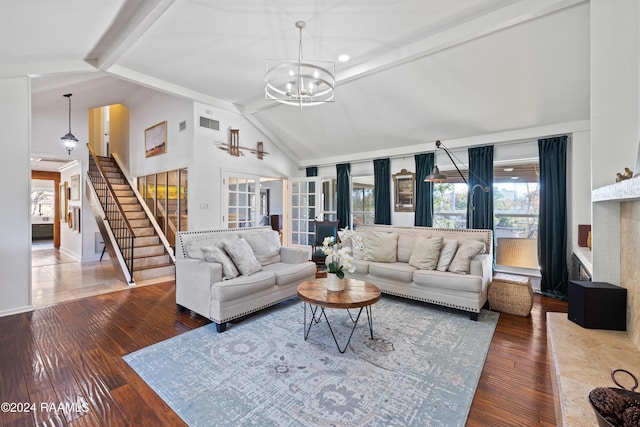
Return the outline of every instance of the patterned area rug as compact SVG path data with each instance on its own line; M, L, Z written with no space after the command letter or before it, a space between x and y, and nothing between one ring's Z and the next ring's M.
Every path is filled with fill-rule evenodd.
M398 298L384 296L373 308L374 341L369 339L369 331L364 311L345 354L340 354L324 320L312 327L307 342L303 337L303 305L296 298L277 305L230 327L225 333L217 334L213 325L208 325L127 355L124 359L188 425L199 426L464 426L498 318L498 313L483 310L475 323L463 312ZM341 347L347 341L351 321L345 310L326 310Z

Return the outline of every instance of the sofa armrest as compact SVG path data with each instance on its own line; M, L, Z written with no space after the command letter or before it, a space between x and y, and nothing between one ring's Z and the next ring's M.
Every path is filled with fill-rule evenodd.
M470 269L470 274L482 277L483 284L483 288L485 288L491 280L493 273L493 258L492 254L480 254L475 257L471 260Z
M175 263L176 271L176 303L205 317L210 318L211 286L215 283L222 281L222 268L221 264L192 259L184 259L178 258Z
M289 264L298 264L303 263L308 261L308 251L302 248L286 247L280 247L281 262Z

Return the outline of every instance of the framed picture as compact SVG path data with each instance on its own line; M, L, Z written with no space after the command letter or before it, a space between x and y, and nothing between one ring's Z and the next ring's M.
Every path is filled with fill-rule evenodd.
M637 177L640 176L640 142L638 148L636 162L633 173L633 177Z
M75 201L79 201L80 199L80 176L81 175L77 174L70 177L70 200Z
M414 204L415 204L414 198L415 192L415 173L410 172L403 168L400 172L393 175L395 200L394 201L394 212L413 212L415 208Z
M73 222L72 227L74 232L79 233L80 233L80 214L81 210L79 206L73 206Z
M59 218L61 222L65 222L67 213L68 206L67 193L67 181L59 184Z
M166 153L167 135L167 120L157 124L146 129L144 134L145 144L145 155L148 157Z

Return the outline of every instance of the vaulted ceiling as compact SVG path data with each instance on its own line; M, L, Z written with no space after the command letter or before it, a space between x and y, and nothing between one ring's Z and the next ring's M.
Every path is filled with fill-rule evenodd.
M329 157L337 158L415 146L438 139L446 140L589 119L589 2L582 0L354 0L68 0L31 0L4 5L0 21L0 77L32 75L33 108L59 107L62 93L72 93L75 108L122 103L133 108L157 90L244 114L269 139L287 151L301 165ZM306 59L336 60L336 102L303 109L264 101L264 73L267 59L296 59L298 50L298 31L293 24L300 19L308 22L303 34L303 54ZM337 61L339 54L348 54L351 59L344 63Z

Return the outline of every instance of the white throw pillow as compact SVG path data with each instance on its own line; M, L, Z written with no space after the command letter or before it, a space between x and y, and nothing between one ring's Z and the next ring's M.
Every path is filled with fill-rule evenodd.
M263 266L275 263L281 261L280 250L280 241L278 232L271 230L246 233L242 236L250 245L256 258L260 263Z
M442 245L438 261L436 268L437 271L447 271L450 264L454 257L458 247L458 241L454 239L445 239Z
M236 277L239 275L237 268L229 257L224 251L224 250L216 246L206 246L201 248L202 253L205 261L209 262L213 262L220 263L222 266L223 279L228 279Z
M412 266L422 270L434 270L436 267L439 259L440 251L443 241L443 237L437 237L429 238L419 237L414 246L409 263Z
M223 245L224 249L231 259L240 273L241 275L248 276L262 270L262 267L256 258L250 245L243 237L238 239L230 240L224 240Z
M365 255L364 259L368 261L393 263L397 261L397 250L398 234L394 233L378 232L372 231L368 233L365 245Z
M448 271L460 274L469 274L470 268L470 263L472 258L485 251L484 243L476 240L463 240L459 245L458 249L448 269Z

